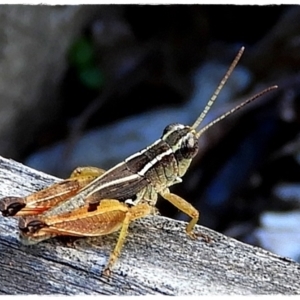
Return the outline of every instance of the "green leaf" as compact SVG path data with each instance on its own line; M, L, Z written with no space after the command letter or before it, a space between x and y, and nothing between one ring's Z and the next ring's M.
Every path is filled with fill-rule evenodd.
M101 89L104 83L104 76L102 72L97 67L93 66L91 66L80 71L79 76L80 79L83 84L87 87L91 89Z
M92 44L90 40L84 37L79 39L72 45L69 55L70 59L70 63L75 67L79 69L85 69L85 68L94 64L94 58L95 60L94 53L94 49Z

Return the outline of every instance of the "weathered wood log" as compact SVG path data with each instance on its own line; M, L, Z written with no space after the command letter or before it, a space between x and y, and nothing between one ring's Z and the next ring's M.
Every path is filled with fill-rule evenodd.
M278 256L259 248L244 244L201 226L197 226L197 230L209 235L213 239L213 243L206 243L202 240L192 240L184 233L185 223L158 216L150 216L132 223L129 236L119 259L114 268L110 279L100 276L111 249L115 246L117 234L92 239L82 238L69 245L64 241L54 239L32 246L24 246L18 240L17 221L13 218L0 217L0 294L102 294L133 295L156 294L174 295L193 294L197 295L204 294L300 294L300 265L288 259ZM0 184L2 196L14 195L23 196L57 181L58 179L32 169L14 161L0 158Z

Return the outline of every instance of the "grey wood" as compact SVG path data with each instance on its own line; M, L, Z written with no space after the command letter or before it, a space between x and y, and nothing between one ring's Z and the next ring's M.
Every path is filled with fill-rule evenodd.
M101 276L101 272L116 241L117 234L91 239L79 239L70 244L65 241L54 239L32 246L25 246L19 243L18 238L17 221L13 218L0 217L0 294L68 294L142 295L149 294L182 295L247 294L300 294L300 265L286 258L280 257L257 247L250 246L201 226L197 226L197 230L209 235L214 241L208 244L201 239L192 240L184 233L185 223L158 216L150 216L132 223L127 241L119 259L109 279ZM11 160L0 158L0 176L1 196L11 195L22 196L53 183L59 179L37 171Z

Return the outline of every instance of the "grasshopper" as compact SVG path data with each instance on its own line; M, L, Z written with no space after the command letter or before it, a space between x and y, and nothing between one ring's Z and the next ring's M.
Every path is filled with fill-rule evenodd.
M6 197L0 201L0 211L5 215L14 215L21 216L19 220L20 237L25 244L33 244L49 238L61 235L67 235L84 237L105 235L120 230L119 238L104 270L104 275L109 275L114 264L119 256L127 234L129 224L134 220L156 212L155 207L159 195L192 218L186 227L186 232L192 239L202 234L193 232L194 228L199 219L199 212L189 202L177 195L170 192L169 187L175 184L182 182L182 178L188 169L198 150L198 140L205 131L226 117L267 92L277 88L277 86L272 86L253 96L222 115L201 129L196 131L209 110L240 59L244 50L242 47L204 109L192 126L177 124L170 124L164 129L162 137L146 148L130 156L123 161L107 171L95 168L83 168L73 172L70 178L24 198L12 197Z

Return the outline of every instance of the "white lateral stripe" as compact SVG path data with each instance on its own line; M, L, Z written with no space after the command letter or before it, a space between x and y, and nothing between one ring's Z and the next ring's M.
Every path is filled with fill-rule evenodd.
M145 174L150 168L164 157L173 153L172 149L171 148L166 151L162 153L157 156L151 161L144 166L143 169L138 172L138 173L140 176L144 176Z
M86 192L89 189L93 189L94 186L99 184L99 182L101 182L103 177L106 176L113 171L122 165L126 163L132 159L144 153L150 148L160 143L162 139L158 139L151 145L145 148L139 152L135 153L127 158L126 157L125 161L121 162L110 169L95 179L83 188ZM119 180L116 180L109 183L110 184L114 183ZM92 190L91 192L89 195L93 194L92 193ZM101 189L103 186L104 185L101 185ZM136 175L131 175L134 176L138 176ZM125 182L127 177L126 178L125 176ZM98 191L100 188L99 186ZM122 179L118 179L120 180Z
M126 157L125 162L127 162L134 158L139 156L140 155L144 153L150 148L158 144L161 140L162 139L159 139L154 142L154 143L140 151L136 153L135 153L127 158Z
M110 173L114 170L121 166L122 164L126 164L124 162L120 162L120 163L116 165L98 177L96 178L82 189L82 190L87 191L87 190L92 188L93 190L93 187L99 185L99 181L101 182L103 177Z
M133 180L140 177L138 174L134 174L123 178L118 178L120 179L113 180L104 184L102 184L91 191L87 196L88 197L97 192L101 190L110 186L124 182Z

